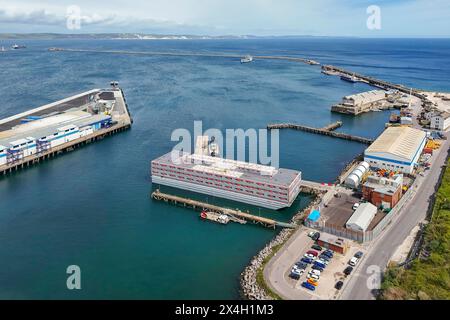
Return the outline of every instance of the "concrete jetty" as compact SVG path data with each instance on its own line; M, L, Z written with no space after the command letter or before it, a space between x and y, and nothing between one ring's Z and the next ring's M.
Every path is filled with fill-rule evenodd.
M400 84L396 84L386 81L367 76L335 66L331 65L323 65L322 68L323 73L330 75L337 75L341 76L343 75L356 78L357 81L364 82L370 85L386 90L393 89L407 94L411 94L426 102L427 98L419 89L410 88Z
M226 58L241 59L243 55L236 54L214 53L206 53L184 52L169 52L147 51L139 51L117 50L104 50L82 49L59 48L55 48L51 51L55 51L62 52L62 51L71 52L101 53L118 54L136 55L153 56L170 56L193 57L219 57ZM262 55L254 55L252 59L265 60L281 60L304 63L310 65L319 65L321 64L317 61L310 59L298 57L282 56L276 56L270 55L266 56Z
M280 123L276 124L269 124L267 127L268 130L277 129L291 129L329 136L341 139L358 142L370 145L374 140L369 138L361 137L339 132L331 131L337 128L337 124L332 124L323 128L317 128L301 125L289 123ZM343 125L341 123L339 126Z
M219 213L228 215L228 216L262 225L268 227L273 227L294 228L297 226L295 224L280 222L272 219L254 215L246 212L243 212L237 209L231 209L222 207L199 201L191 199L160 192L160 190L156 190L151 193L151 198L157 200L171 203L196 210L207 210Z

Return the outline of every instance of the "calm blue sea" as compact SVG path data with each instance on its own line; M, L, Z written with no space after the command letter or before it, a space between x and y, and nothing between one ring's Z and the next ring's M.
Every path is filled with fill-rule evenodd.
M130 298L147 299L181 298L186 299L233 299L239 297L239 275L252 256L274 236L276 231L257 226L232 224L225 226L200 221L195 212L152 201L149 196L152 189L149 173L150 160L168 152L174 144L169 137L175 128L193 129L193 120L202 120L204 128L264 128L269 122L288 121L320 127L338 119L344 121L341 131L374 138L382 131L389 112L375 112L354 118L330 113L330 106L346 95L371 89L367 85L347 83L320 73L320 68L286 61L257 61L243 65L229 58L138 56L98 53L48 52L47 47L94 49L168 51L283 55L307 57L398 83L431 90L450 91L450 40L385 40L306 38L302 39L250 40L155 41L116 40L102 41L17 41L27 45L27 49L0 53L0 119L92 88L106 87L111 80L117 80L123 89L135 122L130 130L16 174L0 179L0 298L79 299L83 298L106 299ZM295 131L281 131L280 166L301 170L305 179L323 182L333 181L345 164L365 148L361 144ZM275 212L244 206L255 213L286 221L310 200L302 194L291 209ZM66 288L66 267L73 264L81 266L83 289L71 291ZM211 202L234 206L238 204L209 198ZM10 46L12 41L0 41L0 46Z

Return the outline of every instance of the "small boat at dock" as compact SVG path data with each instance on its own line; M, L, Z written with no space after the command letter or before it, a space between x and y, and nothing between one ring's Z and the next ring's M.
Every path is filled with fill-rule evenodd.
M224 214L221 214L216 212L203 210L200 214L200 218L205 220L209 220L223 224L227 224L230 220L229 216Z
M354 83L358 82L358 78L355 77L354 74L351 76L344 74L340 76L341 80L349 82Z

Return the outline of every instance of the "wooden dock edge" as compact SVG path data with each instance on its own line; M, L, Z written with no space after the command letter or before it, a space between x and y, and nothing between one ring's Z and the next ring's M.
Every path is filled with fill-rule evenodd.
M296 228L296 225L291 223L286 223L263 217L254 215L238 210L226 208L183 197L164 193L160 192L158 188L150 194L151 198L155 200L162 201L173 204L178 205L195 210L208 210L227 215L238 219L242 219L248 221L268 227L274 228L278 226L278 227L289 228Z

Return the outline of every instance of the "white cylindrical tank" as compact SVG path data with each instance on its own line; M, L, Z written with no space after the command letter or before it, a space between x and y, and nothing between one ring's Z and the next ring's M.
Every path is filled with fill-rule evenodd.
M363 175L363 171L359 170L361 169L356 168L352 173L352 175L353 175L357 176L359 180L361 180Z
M356 175L353 173L352 173L346 178L345 183L346 185L353 188L357 188L359 184L360 180L360 178Z
M360 164L360 165L365 167L365 168L367 171L370 167L369 163L365 161L362 161Z
M363 161L362 162L358 164L358 165L346 179L345 184L353 188L357 188L360 183L361 183L362 179L362 178L369 168L370 166L367 162Z
M363 165L358 165L356 169L355 170L355 171L359 170L363 175L367 170Z

